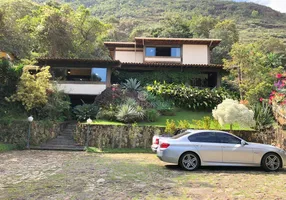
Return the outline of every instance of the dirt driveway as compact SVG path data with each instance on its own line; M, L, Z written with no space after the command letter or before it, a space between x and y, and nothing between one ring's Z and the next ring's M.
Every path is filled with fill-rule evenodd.
M154 154L95 154L83 152L30 151L13 151L0 154L0 199L78 199L114 199L118 200L123 199L211 199L286 199L286 170L274 173L266 173L258 168L213 168L211 167L203 168L195 172L189 172L183 171L175 165L168 165L158 160Z

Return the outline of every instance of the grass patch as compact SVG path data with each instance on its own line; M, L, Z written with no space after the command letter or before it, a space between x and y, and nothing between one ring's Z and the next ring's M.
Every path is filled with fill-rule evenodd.
M88 152L93 153L152 153L152 150L148 148L147 149L141 148L117 148L113 149L109 148L100 149L95 147L89 147L85 150Z
M200 120L204 117L207 116L212 117L212 113L210 112L200 112L185 110L180 110L176 112L174 116L160 116L157 122L139 122L138 125L141 126L150 126L165 127L166 125L166 119L173 120L177 123L178 126L178 121L181 120L186 120L190 122L191 124L190 128L196 128L194 124L192 124L192 120ZM93 124L100 125L125 125L124 123L111 121L105 120L97 120L93 121ZM242 127L237 124L234 124L233 126L233 130L252 130L251 128L247 127ZM221 128L224 130L230 130L230 125L226 125ZM211 129L215 129L215 127L211 127Z
M0 152L3 152L12 150L16 149L16 145L10 144L6 144L0 143Z

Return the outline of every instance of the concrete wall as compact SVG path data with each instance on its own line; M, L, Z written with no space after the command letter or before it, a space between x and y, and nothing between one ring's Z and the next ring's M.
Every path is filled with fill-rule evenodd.
M145 57L145 62L164 62L177 63L181 63L181 58L179 57L180 58L176 57Z
M130 62L143 63L143 52L141 49L139 52L139 50L135 52L135 49L126 49L126 51L125 51L121 49L120 50L116 50L115 53L115 60L118 60L122 62Z
M182 50L182 57L183 55L182 62L184 64L210 64L209 47L206 45L183 45Z
M65 94L70 94L81 95L79 94L86 95L98 95L107 88L105 83L101 84L89 83L74 83L76 82L69 83L68 81L66 82L60 82L57 84L59 90L63 90Z

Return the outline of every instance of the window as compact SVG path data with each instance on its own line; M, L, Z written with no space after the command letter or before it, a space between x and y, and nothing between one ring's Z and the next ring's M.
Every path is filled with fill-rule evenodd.
M198 142L213 143L217 143L216 133L212 132L200 132L202 133L198 133L190 136L188 138L190 142Z
M150 47L146 47L145 52L145 56L150 57L156 56L156 48Z
M169 57L181 57L181 48L177 47L146 47L145 52L145 56L148 57L162 56Z
M181 138L181 137L190 133L192 132L190 131L185 131L181 133L172 137L172 139L176 139Z
M91 81L100 82L106 82L107 69L105 68L92 68L91 79Z
M218 140L220 143L224 143L235 144L241 144L241 140L231 135L223 133L216 133Z

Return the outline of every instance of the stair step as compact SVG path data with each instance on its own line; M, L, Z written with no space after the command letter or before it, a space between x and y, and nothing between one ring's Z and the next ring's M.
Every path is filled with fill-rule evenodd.
M70 146L46 146L42 147L32 147L29 149L36 150L56 150L61 151L59 150L66 151L84 151L84 147L82 146L76 146L78 147Z

